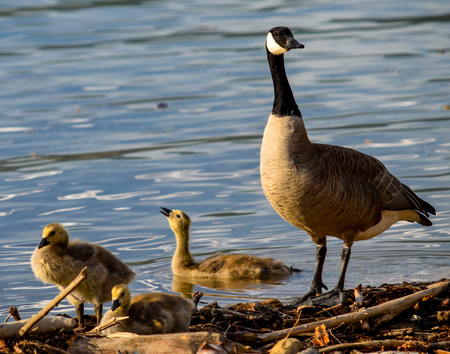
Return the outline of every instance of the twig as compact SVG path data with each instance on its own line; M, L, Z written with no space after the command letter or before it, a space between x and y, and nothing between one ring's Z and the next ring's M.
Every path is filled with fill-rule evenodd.
M294 325L291 329L291 330L286 336L286 338L288 338L292 332L292 331L297 325L300 319L302 313L302 309L300 308L298 309L297 310L297 317L296 321Z
M125 317L120 317L112 318L105 322L100 324L90 331L86 333L84 335L97 334L105 329L109 328L129 318L129 316L123 316Z
M36 315L35 315L20 329L19 333L22 337L26 335L30 330L38 321L44 317L55 307L81 283L86 277L87 267L84 267L76 278L64 289L46 306Z
M337 351L343 351L347 349L359 349L374 350L378 350L382 348L387 349L396 349L406 343L411 341L395 340L381 340L377 341L370 341L351 343L345 343L326 347L319 349L320 354L327 353ZM423 345L427 345L427 342L413 342L416 344Z
M255 317L250 315L244 314L239 312L221 308L216 308L217 312L219 312L223 314L227 314L246 319L252 321L258 320L262 316L257 316Z
M428 289L408 295L404 297L379 305L367 309L363 309L357 312L341 315L331 318L299 326L292 329L287 329L264 334L260 334L256 336L256 339L266 342L283 338L288 334L294 336L304 333L309 333L314 331L316 327L320 326L323 324L328 328L335 327L342 324L349 324L363 320L374 316L378 316L387 313L395 313L395 316L413 306L425 296L428 295L434 296L441 292L449 282L447 281L431 285Z

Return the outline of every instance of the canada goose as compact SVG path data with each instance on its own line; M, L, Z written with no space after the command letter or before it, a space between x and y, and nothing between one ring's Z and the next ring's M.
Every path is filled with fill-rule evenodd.
M76 306L76 311L80 326L84 324L84 302L93 303L98 323L100 322L104 302L111 300L111 290L114 285L134 281L135 273L119 259L103 247L85 242L75 241L69 242L69 234L62 224L52 223L43 228L42 240L33 253L31 259L31 265L35 276L45 283L51 283L57 285L61 289L67 287L77 276L82 269L87 266L87 275L83 282L69 294L68 300Z
M101 323L104 323L113 318L128 316L129 318L102 331L106 334L118 332L129 332L139 334L156 334L171 333L188 332L191 319L191 313L195 306L193 302L187 299L177 295L158 293L153 293L141 294L131 298L130 292L126 284L120 284L113 287L111 292L112 302L111 309L106 312Z
M180 210L172 210L165 208L161 208L160 212L168 218L169 224L176 237L177 244L177 248L172 259L172 270L174 275L197 277L213 277L241 279L250 278L262 279L274 277L282 277L290 275L294 271L300 271L288 267L281 262L270 258L260 258L255 256L243 254L214 255L206 259L199 263L195 261L189 250L189 232L191 221L188 215Z
M296 301L297 305L315 294L322 294L322 288L327 289L322 282L322 273L326 252L326 236L333 236L343 240L342 265L340 276L336 288L332 291L332 295L340 294L344 288L345 275L354 241L367 240L380 234L398 221L417 222L424 226L432 226L428 213L435 214L435 210L431 205L420 198L409 188L392 175L380 161L373 157L349 148L323 144L312 143L309 139L299 110L288 81L285 71L283 54L292 49L305 47L293 37L292 31L285 27L276 27L271 29L266 38L266 50L274 87L275 98L272 111L265 129L262 142L260 167L262 188L266 197L280 216L293 225L307 232L317 247L317 262L310 291Z

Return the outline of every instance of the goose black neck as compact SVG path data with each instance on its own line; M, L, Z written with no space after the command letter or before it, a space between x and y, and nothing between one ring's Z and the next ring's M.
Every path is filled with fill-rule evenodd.
M301 113L297 105L288 80L286 74L284 63L284 55L274 55L267 50L267 54L274 87L274 95L275 95L272 113L277 116L291 116L295 115L301 117Z

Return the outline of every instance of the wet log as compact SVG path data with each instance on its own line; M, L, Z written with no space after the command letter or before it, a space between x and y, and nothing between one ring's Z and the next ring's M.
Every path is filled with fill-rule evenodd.
M171 354L175 353L186 354L195 354L204 343L217 345L223 348L227 353L238 354L249 353L254 352L250 348L238 343L233 342L229 340L224 336L218 333L204 332L195 332L191 333L180 333L149 335L131 335L118 337L113 335L101 338L90 338L82 337L74 341L71 345L68 351L71 354L117 354L118 351L131 353L134 351L140 354Z
M76 321L70 318L63 317L59 316L49 316L42 319L36 324L35 323L32 330L34 335L35 334L53 333L61 330L66 331L73 329L76 325ZM5 339L12 338L18 335L20 330L29 320L22 320L18 321L4 324L0 324L0 339Z
M296 327L264 334L257 334L256 339L266 342L283 338L287 336L296 336L301 334L314 332L316 327L324 325L328 328L336 327L345 324L350 324L364 320L368 318L383 315L384 319L391 319L406 310L412 307L424 297L428 295L431 296L435 296L441 292L449 283L449 281L436 283L429 286L428 289L411 294L398 299L387 302L373 307L350 313L311 323L306 324Z

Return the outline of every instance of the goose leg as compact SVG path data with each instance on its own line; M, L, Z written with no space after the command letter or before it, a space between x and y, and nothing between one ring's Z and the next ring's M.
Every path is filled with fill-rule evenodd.
M97 325L100 324L102 316L103 306L103 304L94 304L94 308L97 320Z
M334 306L345 303L346 297L344 291L344 285L346 272L347 268L350 258L351 252L351 248L344 245L343 249L341 253L341 258L342 262L341 271L338 282L335 288L331 291L322 295L320 295L315 298L310 299L310 304L314 306L322 305L323 306Z
M76 304L76 312L79 324L79 326L84 326L84 303L78 303L80 304Z
M288 307L295 307L312 297L322 293L322 288L328 290L327 286L322 282L322 273L327 251L326 245L317 245L316 252L316 266L310 290L299 298L288 304Z
M341 258L342 262L341 271L338 283L336 287L337 290L344 291L344 285L347 267L350 259L351 253L351 248L348 247L344 245L343 249L341 253Z
M288 305L288 307L294 307L303 303L314 306L322 305L323 306L333 306L344 303L346 298L344 292L345 277L351 253L351 249L345 245L341 253L341 258L342 262L341 271L337 285L333 290L323 295L321 289L324 288L328 290L326 286L322 282L322 273L326 252L326 246L317 245L317 255L316 253L317 261L316 268L312 283L311 290L298 299Z

